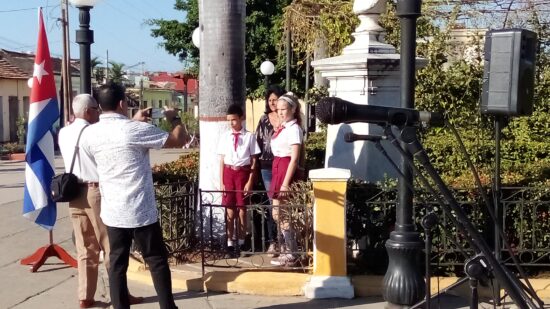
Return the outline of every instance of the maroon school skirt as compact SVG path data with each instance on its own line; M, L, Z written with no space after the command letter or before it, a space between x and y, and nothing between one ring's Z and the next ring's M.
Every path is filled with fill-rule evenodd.
M289 157L274 157L272 168L272 179L270 188L269 193L270 198L278 198L278 192L279 192L285 177L291 158ZM291 182L292 184L292 179Z

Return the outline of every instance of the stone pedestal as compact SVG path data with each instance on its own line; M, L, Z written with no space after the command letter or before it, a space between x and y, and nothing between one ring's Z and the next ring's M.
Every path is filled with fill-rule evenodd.
M310 298L354 298L354 290L347 275L346 258L346 211L345 206L347 183L350 177L350 171L341 169L331 168L327 169L319 169L310 171L309 177L313 183L313 189L315 198L314 213L314 260L313 275L310 281L304 287L305 297Z
M378 24L379 14L385 10L385 1L355 1L354 10L358 15L361 23L353 34L355 39L354 43L345 48L342 55L330 58L313 61L312 65L316 72L329 80L329 94L357 104L400 107L400 55L396 53L394 47L384 42L384 30ZM353 177L374 182L382 180L386 177L396 178L397 174L386 159L382 156L372 143L366 142L357 142L349 144L344 141L344 135L348 132L359 134L382 134L382 129L378 126L365 123L356 123L352 124L329 125L327 140L325 167L331 167L349 169ZM400 157L386 141L381 142L396 162L400 162ZM417 68L424 66L426 62L422 59L417 59Z

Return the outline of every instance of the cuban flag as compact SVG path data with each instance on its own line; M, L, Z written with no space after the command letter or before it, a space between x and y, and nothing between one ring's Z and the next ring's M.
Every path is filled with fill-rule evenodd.
M28 122L26 153L26 161L23 215L46 229L51 230L56 222L56 203L50 198L50 185L55 172L53 135L51 131L53 125L59 117L59 111L52 63L49 51L47 38L43 21L41 8L39 8L39 17L38 40L33 73Z

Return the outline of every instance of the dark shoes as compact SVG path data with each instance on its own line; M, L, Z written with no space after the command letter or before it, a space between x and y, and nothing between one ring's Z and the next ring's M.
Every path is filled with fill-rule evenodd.
M95 303L95 300L93 299L89 300L80 300L79 303L79 307L82 308L88 308L92 307ZM130 305L134 305L142 303L144 299L143 297L138 297L131 295L129 295L129 303Z
M144 299L145 298L141 297L134 296L130 294L129 297L129 303L130 305L134 305L142 303Z

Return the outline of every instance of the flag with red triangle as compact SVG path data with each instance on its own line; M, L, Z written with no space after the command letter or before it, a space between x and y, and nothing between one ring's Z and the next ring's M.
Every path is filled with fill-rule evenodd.
M49 51L48 43L43 20L41 7L38 13L38 39L34 65L28 120L26 152L25 186L24 191L23 215L37 224L49 230L53 229L56 219L56 203L52 201L50 193L50 185L55 172L53 135L51 129L59 117L59 110L52 62Z

